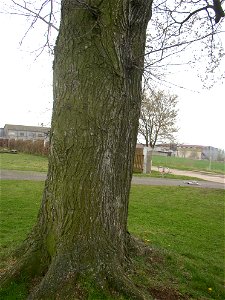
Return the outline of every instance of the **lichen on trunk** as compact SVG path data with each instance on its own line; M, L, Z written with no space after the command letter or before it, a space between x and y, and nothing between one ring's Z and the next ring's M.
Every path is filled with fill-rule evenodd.
M151 14L151 1L112 0L106 1L81 1L63 0L62 6L60 32L56 43L53 70L54 107L53 111L50 142L49 168L42 202L36 226L23 246L27 259L21 256L17 274L23 269L27 270L25 260L29 263L32 256L43 268L37 273L44 277L31 294L30 299L76 299L76 292L74 288L79 278L92 278L98 286L104 289L110 285L133 298L145 299L124 273L128 265L130 236L127 231L128 204L141 101L141 81L142 77L146 27ZM35 247L30 247L30 243Z

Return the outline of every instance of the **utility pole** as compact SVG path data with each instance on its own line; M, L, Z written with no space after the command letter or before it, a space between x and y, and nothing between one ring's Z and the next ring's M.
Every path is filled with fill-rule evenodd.
M209 170L211 171L212 155L211 157L212 154L211 151L211 146L209 146Z

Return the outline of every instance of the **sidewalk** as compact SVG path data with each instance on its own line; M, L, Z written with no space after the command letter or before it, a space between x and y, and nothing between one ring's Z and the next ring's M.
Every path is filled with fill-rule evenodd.
M187 176L194 177L208 181L220 183L225 184L225 176L221 174L217 174L204 172L200 171L188 171L184 170L170 169L170 174ZM153 170L158 171L158 167L153 166L152 169Z

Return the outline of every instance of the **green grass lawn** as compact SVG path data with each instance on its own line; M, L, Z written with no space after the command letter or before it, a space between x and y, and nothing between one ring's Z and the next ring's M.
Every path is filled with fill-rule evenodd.
M132 186L129 210L129 231L144 240L154 251L149 261L143 261L139 256L136 261L140 269L133 279L141 285L152 287L152 291L168 291L174 289L184 294L188 295L189 299L225 299L223 264L224 228L224 190L200 189L188 187L168 187ZM7 264L7 255L25 238L35 221L40 203L44 182L20 181L2 181L1 209L1 225L0 268L4 269ZM10 300L15 299L25 299L26 291L25 284L18 286L13 284L11 294L4 299Z
M169 276L173 276L173 281L177 283L180 291L184 291L195 299L225 299L224 278L224 208L225 194L223 190L202 189L169 187L165 187L133 186L131 193L131 198L129 210L129 228L131 232L145 240L148 243L160 249L166 249L166 260L160 272L152 280L158 282L163 286L163 279L168 280ZM213 288L210 294L208 288Z
M0 153L0 168L3 169L15 170L34 171L41 171L46 172L48 167L48 161L47 157L41 156L22 153L14 154ZM153 156L153 166L162 166L167 167L172 169L189 170L205 171L209 171L209 161L205 160L194 160L185 158L171 157L157 156ZM221 173L225 174L225 164L222 162L216 162L212 161L211 166L211 172ZM156 176L156 172L154 176Z
M47 172L48 166L48 158L43 156L34 155L22 153L15 154L1 153L0 154L0 169L16 170L27 171ZM178 179L183 180L201 180L195 177L183 176L171 174L164 174L164 178ZM135 173L134 176L139 176L162 177L161 173L157 171L153 171L150 175ZM171 159L169 158L163 157L159 157L159 159L163 158L160 162L159 160L157 165L167 165L166 164L163 163L163 159Z
M4 181L4 179L1 183L1 189L0 212L0 222L1 226L0 231L0 258L2 255L6 255L20 243L26 237L27 233L32 227L34 223L40 203L41 196L44 185L44 182L20 181Z
M0 154L0 168L3 169L13 170L30 171L35 171L46 172L48 168L48 161L47 157L43 156L34 155L22 153L15 154L1 153Z
M174 157L170 157L160 156L154 155L152 160L154 166L162 166L167 167L173 169L188 170L209 171L215 172L217 173L221 173L225 174L225 164L222 162L212 161L211 164L211 170L209 170L209 161L207 160L197 160L184 158Z

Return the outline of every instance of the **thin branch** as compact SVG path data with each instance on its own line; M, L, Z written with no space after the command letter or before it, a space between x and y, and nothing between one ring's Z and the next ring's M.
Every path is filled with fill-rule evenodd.
M37 13L26 6L26 2L22 5L13 0L11 0L14 4L15 5L28 12L36 19L40 19L41 20L49 26L56 30L56 31L60 31L59 30L51 21L51 17L50 20L46 20L45 18L40 15L40 13L42 9L42 6L40 9L38 13ZM51 7L52 9L52 5L53 1L51 0ZM19 16L19 13L18 14Z
M175 44L167 46L163 48L155 49L157 50L152 50L144 54L146 55L143 56L147 56L154 53L167 50L177 47L179 47L185 45L190 44L194 42L200 41L210 36L215 33L215 32L213 33L208 33L208 34L203 36L196 39L193 39L188 41L184 41L180 43ZM217 32L217 34L222 33L224 32L222 30L221 32Z

